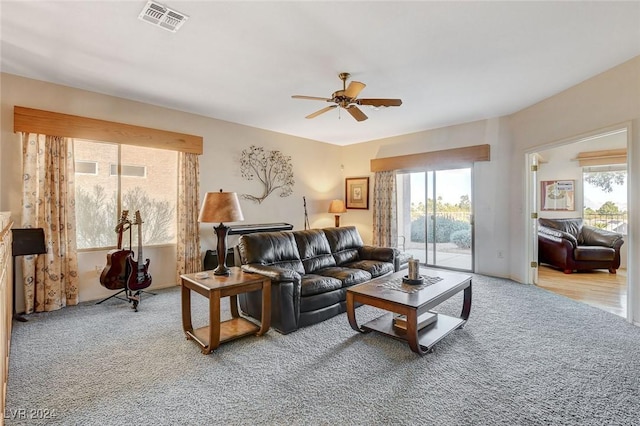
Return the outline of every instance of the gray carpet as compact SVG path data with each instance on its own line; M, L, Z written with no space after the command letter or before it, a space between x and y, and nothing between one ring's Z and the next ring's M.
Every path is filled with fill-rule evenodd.
M28 323L14 323L5 424L124 425L200 425L204 424L289 425L385 424L404 425L535 425L539 424L614 425L640 424L640 329L613 315L537 288L500 279L474 276L474 299L469 323L436 345L434 352L419 358L405 343L374 333L363 335L350 329L345 314L285 336L272 330L263 337L248 337L225 344L209 356L202 355L194 343L185 339L181 326L179 288L173 288L144 299L137 314L124 302L113 300L100 305L86 304L51 313L31 316ZM204 325L207 315L205 299L194 294L194 326ZM442 312L460 313L461 294L440 307ZM381 311L365 306L357 309L358 320L374 319ZM33 419L45 413L56 415L54 419ZM10 414L24 410L26 420Z

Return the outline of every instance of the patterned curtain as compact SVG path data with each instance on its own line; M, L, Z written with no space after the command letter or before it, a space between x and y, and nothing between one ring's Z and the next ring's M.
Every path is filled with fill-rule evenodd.
M397 247L398 238L397 229L396 181L395 171L384 171L382 172L376 172L374 176L373 207L373 245L383 247Z
M78 268L76 244L74 173L73 140L61 137L22 133L23 161L23 199L22 228L43 228L45 236L46 254L23 256L23 265L25 305L25 313L51 311L78 303Z
M179 157L178 176L179 174L178 195L178 215L177 256L177 283L180 283L180 274L197 272L203 270L200 251L200 244L198 218L200 208L198 199L199 191L199 159L197 154L179 152Z

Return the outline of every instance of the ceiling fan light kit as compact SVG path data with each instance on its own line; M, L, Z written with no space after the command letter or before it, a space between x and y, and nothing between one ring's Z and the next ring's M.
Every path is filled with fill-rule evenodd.
M349 73L344 72L337 75L343 81L343 86L342 90L335 91L330 98L326 98L300 95L293 95L292 99L318 100L328 102L332 102L336 105L330 105L304 117L310 119L314 118L337 107L340 107L348 112L357 121L365 121L368 117L358 107L358 105L365 106L370 106L375 109L382 107L395 106L399 106L403 103L401 99L372 98L366 99L358 99L357 96L366 86L365 84L357 81L351 81L347 87L346 80L350 77Z

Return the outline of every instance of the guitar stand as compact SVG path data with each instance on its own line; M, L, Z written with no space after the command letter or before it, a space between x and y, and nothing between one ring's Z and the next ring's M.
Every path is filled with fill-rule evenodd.
M133 308L135 312L138 312L138 305L141 300L141 293L146 293L151 295L155 295L155 293L147 292L143 290L139 290L134 293L127 296L128 297L128 301L132 303L132 310Z
M116 297L120 294L127 291L125 290L127 289L123 289L118 292L108 297L97 302L96 305L103 303L105 301L115 297L118 299L126 301L128 300L120 297Z
M126 293L128 289L122 289L116 293L106 298L96 302L96 305L103 303L105 301L115 297L116 298L128 302L133 302L134 304L133 308L137 313L137 306L140 300L140 293L146 293L150 295L156 295L156 293L149 292L142 290L137 291L136 293L130 296L128 294L126 299L122 297L117 297L122 293Z

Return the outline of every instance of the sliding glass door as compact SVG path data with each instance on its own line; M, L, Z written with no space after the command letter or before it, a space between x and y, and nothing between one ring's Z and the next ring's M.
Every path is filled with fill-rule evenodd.
M414 172L398 174L398 228L400 248L412 255L425 265L465 271L473 271L473 252L472 175L470 168L461 169Z

